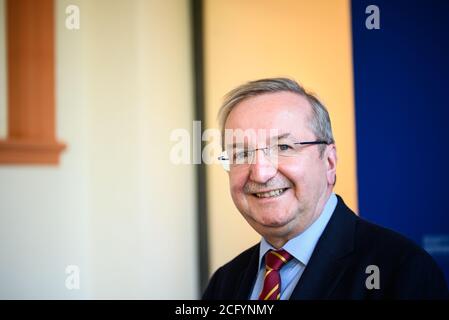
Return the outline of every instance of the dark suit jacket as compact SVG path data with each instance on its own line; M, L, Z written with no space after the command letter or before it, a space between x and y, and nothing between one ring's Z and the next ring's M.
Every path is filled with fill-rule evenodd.
M394 232L363 220L353 213L344 203L342 199L338 196L338 204L315 249L290 299L449 299L448 291L443 274L429 254L409 240ZM254 284L258 270L259 243L217 270L211 279L208 286L203 295L203 299L235 299L244 300L248 299ZM379 267L380 289L367 289L365 282L372 272L365 273L368 265L375 265Z

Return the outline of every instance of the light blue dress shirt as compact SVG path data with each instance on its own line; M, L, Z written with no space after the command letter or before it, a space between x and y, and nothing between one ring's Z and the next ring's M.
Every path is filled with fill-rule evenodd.
M294 257L287 264L282 267L280 271L281 283L281 300L288 300L297 284L304 270L308 263L318 241L322 234L334 211L338 201L336 195L332 193L325 205L323 211L316 221L310 225L307 229L287 242L282 248L290 253ZM259 270L257 276L250 298L252 300L257 300L263 287L265 271L265 266L264 255L270 250L276 250L262 237L259 253Z

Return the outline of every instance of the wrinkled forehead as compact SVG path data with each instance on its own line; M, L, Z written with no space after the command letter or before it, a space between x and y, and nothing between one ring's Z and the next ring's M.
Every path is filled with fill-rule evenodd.
M288 92L283 92L279 93L266 94L250 98L237 104L230 113L225 123L224 132L225 146L230 144L241 143L256 145L264 144L279 138L299 138L314 137L310 127L311 109L309 102L303 96Z
M253 146L258 147L271 145L280 142L290 142L294 143L298 140L293 134L284 130L272 129L268 130L262 129L255 130L251 129L241 130L243 129L225 129L224 136L226 149L245 146Z

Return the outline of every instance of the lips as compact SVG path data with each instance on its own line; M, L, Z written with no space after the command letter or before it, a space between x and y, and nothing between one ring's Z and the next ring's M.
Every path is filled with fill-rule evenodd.
M280 189L275 189L268 191L256 193L254 193L252 194L258 198L267 198L276 197L281 195L289 188L278 188Z

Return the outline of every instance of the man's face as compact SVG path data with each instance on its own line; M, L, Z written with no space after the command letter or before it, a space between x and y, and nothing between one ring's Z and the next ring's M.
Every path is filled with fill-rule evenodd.
M294 157L278 157L278 163L272 163L265 155L263 150L256 151L255 158L250 164L232 166L229 174L231 195L236 206L250 225L273 245L281 246L287 241L306 229L320 214L331 192L335 176L336 154L334 145L328 145L321 158L319 145L296 146L298 151ZM304 97L290 92L278 92L265 94L249 98L236 105L227 118L224 129L241 130L266 130L268 138L263 140L258 136L250 136L245 141L247 149L263 148L272 143L291 143L317 140L310 127L309 120L312 114L311 106ZM288 136L278 141L273 142L271 133L277 132L277 136ZM269 196L264 192L273 191L279 189L285 190L280 194Z

